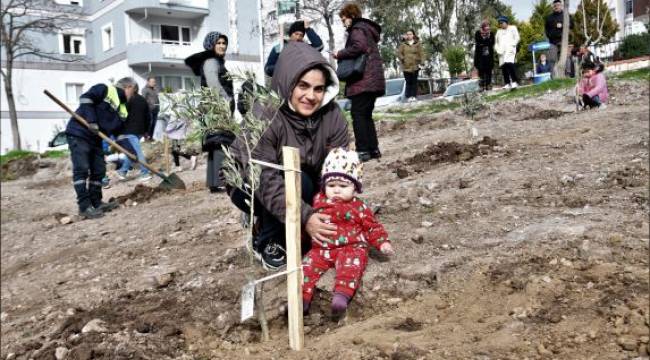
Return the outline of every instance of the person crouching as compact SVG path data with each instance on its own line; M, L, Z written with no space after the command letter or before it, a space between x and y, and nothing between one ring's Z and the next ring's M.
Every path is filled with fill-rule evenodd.
M578 87L578 94L581 95L583 108L594 108L605 109L606 107L605 103L608 101L608 91L606 79L603 72L599 72L596 65L591 63L583 64L583 78Z

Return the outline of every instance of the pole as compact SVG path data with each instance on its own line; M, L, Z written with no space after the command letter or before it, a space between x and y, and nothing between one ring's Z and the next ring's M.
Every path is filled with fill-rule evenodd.
M299 351L303 349L304 343L303 325L302 288L303 273L301 266L301 221L300 217L301 195L300 160L299 149L285 146L283 148L283 163L285 170L285 183L286 217L285 221L286 231L286 246L287 270L297 269L297 271L291 272L287 276L288 306L289 333L290 347L294 350Z

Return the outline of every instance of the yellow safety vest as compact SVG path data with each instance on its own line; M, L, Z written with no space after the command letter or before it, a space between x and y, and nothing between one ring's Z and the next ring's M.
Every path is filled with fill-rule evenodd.
M120 117L125 119L129 115L125 104L120 103L118 92L116 87L112 85L107 85L108 89L107 94L104 100L110 105L113 110L117 111Z

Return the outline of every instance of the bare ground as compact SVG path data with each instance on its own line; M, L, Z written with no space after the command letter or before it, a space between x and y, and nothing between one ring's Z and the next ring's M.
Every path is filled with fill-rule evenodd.
M205 167L179 174L189 186L186 191L156 192L140 189L132 195L135 182L120 183L105 192L107 197L120 197L122 207L97 220L61 224L61 219L76 212L67 163L38 170L32 177L2 183L1 244L2 359L53 359L56 347L67 347L69 359L480 359L626 359L647 356L649 315L648 288L648 85L643 82L617 82L612 85L613 100L607 110L575 113L559 91L536 98L494 103L473 123L489 141L469 146L466 121L458 111L419 116L411 122L380 122L380 139L385 157L366 166L365 200L381 206L378 215L390 234L398 254L389 260L374 255L361 288L346 317L337 323L328 316L331 276L324 278L310 315L305 318L305 350L299 353L288 350L287 327L283 312L286 284L278 279L266 284L265 301L271 328L272 341L262 344L257 320L238 323L240 290L249 275L259 279L265 273L257 266L251 266L243 246L238 213L223 194L209 194L202 183ZM102 332L80 332L92 318L104 321Z

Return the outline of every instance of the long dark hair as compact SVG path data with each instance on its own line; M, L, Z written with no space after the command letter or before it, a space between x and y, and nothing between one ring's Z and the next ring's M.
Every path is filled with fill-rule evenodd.
M417 34L414 29L411 28L406 31L407 33L410 32L414 35L414 42L419 42L420 39L419 38L417 35Z

